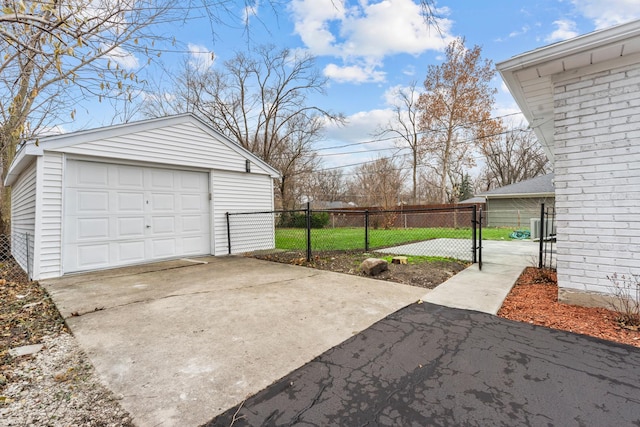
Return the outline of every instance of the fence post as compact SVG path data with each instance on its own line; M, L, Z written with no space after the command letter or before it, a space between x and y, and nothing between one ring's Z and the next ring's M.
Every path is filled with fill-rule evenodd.
M474 265L477 261L477 243L476 238L477 226L476 205L473 205L472 216L472 247L473 254L472 256Z
M478 236L478 261L479 269L481 272L482 268L482 237L483 215L483 211L481 207L479 210L479 226L478 231L479 229Z
M226 220L227 230L228 250L228 254L231 255L231 240L230 221L230 216L229 212L226 212Z
M31 270L29 256L29 233L25 233L26 247L26 256L27 278L29 280L31 280Z
M369 213L368 208L365 212L365 252L369 252Z
M307 238L306 257L307 263L311 261L312 254L311 245L311 213L310 202L307 202L306 207L306 224Z
M545 220L545 204L541 203L540 217L540 221L539 250L539 259L538 268L542 269L543 265L543 258L544 238L544 234L545 228L544 224Z

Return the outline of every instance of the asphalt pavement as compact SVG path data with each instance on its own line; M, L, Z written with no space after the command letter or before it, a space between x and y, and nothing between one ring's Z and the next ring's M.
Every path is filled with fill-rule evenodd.
M213 419L207 426L408 426L485 426L489 425L574 426L640 425L640 349L570 333L507 320L489 314L425 303L415 303L392 314L287 375L270 386Z

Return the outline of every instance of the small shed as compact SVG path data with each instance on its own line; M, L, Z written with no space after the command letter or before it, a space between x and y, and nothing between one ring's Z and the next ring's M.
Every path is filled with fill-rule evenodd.
M274 210L273 179L279 175L276 170L193 115L184 114L66 134L45 137L27 143L20 148L10 168L5 184L12 187L12 243L14 256L33 279L45 279L75 272L104 269L176 258L206 255L227 255L226 212ZM273 227L262 227L260 240L273 248Z
M478 195L486 199L486 210L487 226L494 227L506 227L529 228L531 218L540 218L540 206L544 203L546 207L554 207L555 197L554 174L551 173L495 189Z

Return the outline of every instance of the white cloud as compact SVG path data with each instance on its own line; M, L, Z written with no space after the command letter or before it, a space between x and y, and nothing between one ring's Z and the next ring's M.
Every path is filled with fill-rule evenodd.
M258 11L260 4L261 3L257 0L256 0L251 3L247 3L245 7L243 9L243 23L244 25L248 25L250 23L250 19L253 17L258 15Z
M550 35L545 38L545 41L549 43L570 39L578 36L579 34L576 29L576 22L569 20L557 20L552 23L557 27Z
M109 53L105 55L106 58L118 64L121 69L130 70L138 68L139 62L135 55L119 46L115 46ZM109 46L103 45L103 49L107 50Z
M416 70L415 66L411 65L407 65L403 70L403 74L409 76L413 76L416 74Z
M585 17L592 20L594 22L596 29L600 29L631 21L640 17L640 7L637 0L609 0L605 1L599 0L570 0L575 8Z
M419 95L423 89L421 85L417 84L415 88L412 93L411 87L409 86L398 85L389 87L384 93L383 96L385 103L391 107L400 106L404 106L405 104L403 97L406 99L412 96L413 100L413 104L417 103Z
M215 56L214 52L209 50L206 46L188 43L189 56L189 65L194 69L200 71L205 71L212 66L215 60Z
M289 6L295 25L295 30L311 53L318 56L331 56L342 59L344 66L332 64L327 75L344 78L345 75L353 75L350 80L340 81L361 81L377 82L385 74L376 69L382 68L384 58L391 55L404 54L419 55L429 50L442 51L453 38L449 33L453 22L443 17L449 13L447 8L436 9L438 28L427 25L422 14L421 6L412 0L385 0L375 1L361 0L356 3L348 0L293 0ZM362 74L358 80L357 73Z
M341 83L362 83L381 82L385 80L386 74L382 71L375 69L375 66L371 66L351 65L341 66L331 63L326 66L324 70L324 75L331 79Z
M338 141L349 143L375 140L374 135L377 129L385 125L393 116L392 110L388 109L374 109L374 110L358 112L346 117L346 124L342 125L330 123L325 127L325 135L328 140ZM366 145L370 148L379 148L388 146L388 143L380 142Z

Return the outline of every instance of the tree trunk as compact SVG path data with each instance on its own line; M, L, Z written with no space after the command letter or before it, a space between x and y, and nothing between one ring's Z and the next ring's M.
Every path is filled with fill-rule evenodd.
M12 123L8 123L0 129L0 135L1 143L3 148L1 161L2 173L0 177L0 234L7 235L11 233L11 188L4 185L5 180L10 166L14 158L19 138L14 135Z

